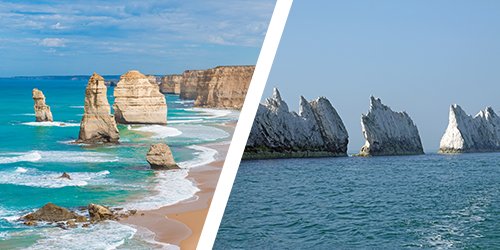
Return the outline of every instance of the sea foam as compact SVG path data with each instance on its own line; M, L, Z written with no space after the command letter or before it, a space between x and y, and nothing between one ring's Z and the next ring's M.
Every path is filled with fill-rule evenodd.
M214 161L215 161L215 157L218 153L217 150L211 148L195 145L190 146L186 147L198 151L193 154L197 157L190 160L182 162L179 162L178 165L182 168L192 168L201 166L206 165Z
M34 169L18 168L13 171L0 171L0 184L8 184L24 186L47 188L60 188L70 186L85 186L89 184L109 184L110 180L106 180L106 176L110 173L107 170L98 172L71 172L67 173L71 176L71 180L64 178L59 178L62 173L58 172L41 171Z
M76 127L81 125L78 123L60 122L54 121L56 122L26 122L21 124L29 126L50 127Z
M20 162L60 162L75 163L88 162L92 163L111 162L117 162L119 158L110 154L95 152L64 151L36 151L23 152L5 153L0 153L0 164L6 164Z
M182 132L182 136L180 137L192 139L192 141L200 143L205 142L209 142L217 140L226 138L230 136L230 134L223 130L215 127L198 124L179 124L173 126Z
M144 125L146 126L134 127L129 128L129 130L136 131L144 132L153 134L152 138L157 139L163 139L169 137L173 137L181 135L182 133L181 131L175 128L159 125Z

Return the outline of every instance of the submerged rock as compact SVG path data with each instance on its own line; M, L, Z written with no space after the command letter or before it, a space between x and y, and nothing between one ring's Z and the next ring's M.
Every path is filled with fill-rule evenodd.
M114 104L115 118L117 123L124 124L167 124L167 108L165 96L161 93L160 93L158 84L152 84L149 79L138 71L133 70L126 73L120 77L120 80L114 90L115 103Z
M335 156L347 156L348 133L340 117L335 109L327 99L322 97L310 102L301 97L300 104L299 114L289 111L287 104L282 100L278 89L274 89L273 96L267 99L264 104L260 104L247 143L245 151L244 158L267 158L302 157Z
M77 215L77 214L66 209L58 206L52 203L47 203L46 205L34 212L26 215L21 218L27 221L44 221L51 222L66 221L70 220L75 219L75 220L82 216Z
M66 179L71 180L71 179L70 175L65 172L59 177L57 178L62 178Z
M449 118L449 124L440 142L439 153L456 153L479 152L489 152L500 151L500 117L495 113L491 107L487 107L486 109L481 111L474 117L467 115L459 105L455 104L450 107Z
M89 79L86 89L85 97L84 114L81 121L78 142L89 143L117 143L119 139L119 133L113 115L110 114L110 106L107 97L107 88L103 77L95 73Z
M165 170L172 169L179 169L179 167L175 162L172 153L170 149L166 144L162 143L157 143L159 144L152 144L147 154L147 161L150 165L152 169L158 169L156 170L167 169Z
M91 221L93 222L97 222L105 220L110 220L115 219L114 213L108 208L101 205L93 204L89 204L88 207L89 216Z
M52 122L53 120L52 114L48 105L46 105L45 100L46 99L42 91L41 91L36 88L32 90L32 97L34 101L34 108L36 120L38 122Z
M362 115L361 123L363 135L365 139L365 145L361 148L360 155L363 156L400 155L410 155L423 154L423 148L417 127L406 112L394 112L387 106L381 103L381 100L372 96L370 108L368 115Z

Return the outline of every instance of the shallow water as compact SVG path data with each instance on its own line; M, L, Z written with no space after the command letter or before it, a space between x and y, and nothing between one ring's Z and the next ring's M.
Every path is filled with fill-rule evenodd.
M357 157L245 161L241 164L217 238L214 249L256 249L291 249L295 248L330 249L391 249L412 248L427 249L431 248L446 249L500 249L500 153L445 155L431 154L420 156L383 157L361 158Z
M167 95L168 117L169 126L147 125L119 126L121 138L119 145L91 147L87 145L77 145L70 143L77 138L82 114L86 80L66 78L2 78L0 82L3 91L0 105L0 249L20 247L47 248L60 248L61 241L55 239L64 238L72 249L78 249L78 245L85 248L144 247L163 248L167 246L139 236L148 233L134 228L116 223L107 223L87 229L70 230L66 231L49 227L30 228L16 221L19 216L38 208L50 201L64 207L74 208L92 203L96 203L133 209L153 209L180 201L192 197L198 189L193 183L185 178L189 168L212 161L216 152L200 145L205 143L230 140L230 134L217 126L237 119L237 112L193 108L191 101L180 100L177 95ZM162 172L155 176L149 169L145 157L150 144L155 142L166 142L172 149L175 159L184 170ZM54 117L54 123L35 123L31 90L35 87L41 89L45 95ZM69 173L73 180L57 179L63 172ZM108 88L108 100L112 103L112 88Z

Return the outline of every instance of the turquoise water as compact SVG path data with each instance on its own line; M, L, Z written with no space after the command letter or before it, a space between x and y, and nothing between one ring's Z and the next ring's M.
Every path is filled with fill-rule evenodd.
M225 142L229 140L231 131L226 131L218 125L237 119L237 112L193 108L191 101L183 101L173 94L167 96L169 126L149 125L119 126L121 138L119 145L93 147L86 145L77 145L70 143L78 137L79 123L83 113L84 94L87 80L83 78L60 77L56 78L10 78L0 79L2 94L0 104L0 249L19 247L48 248L67 248L76 249L80 247L92 248L127 247L166 247L151 240L152 236L141 230L142 238L136 229L113 222L105 223L89 229L62 230L51 227L30 228L14 220L20 216L50 202L73 209L92 203L135 209L153 209L192 197L198 189L191 181L185 179L188 169L213 161L217 152L201 145L210 142ZM175 159L183 170L161 172L156 175L149 170L145 157L150 143L164 141L172 148ZM35 121L31 91L35 86L43 91L54 115L54 122L41 126ZM63 172L69 173L73 180L57 179ZM112 88L108 88L108 100L112 103ZM56 239L67 237L64 243Z
M362 158L358 157L246 161L241 164L217 238L214 249L412 249L500 249L500 153L479 154L447 155L430 154L419 156L385 157Z

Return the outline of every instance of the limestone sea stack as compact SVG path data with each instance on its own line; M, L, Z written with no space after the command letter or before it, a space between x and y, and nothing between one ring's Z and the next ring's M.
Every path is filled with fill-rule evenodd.
M32 90L32 97L34 101L34 108L36 120L38 122L52 122L53 120L52 114L48 105L46 105L45 100L46 99L42 91L41 91L36 88Z
M78 142L89 143L117 143L119 139L119 132L115 121L113 115L110 114L110 106L107 97L107 88L103 77L95 73L90 78L87 85L85 95L84 114L81 121Z
M159 90L159 86L150 82L146 76L135 70L132 70L121 76L120 80L114 90L115 103L114 104L115 118L117 123L124 124L167 124L167 107L165 97Z
M165 94L175 94L179 95L180 93L181 84L183 79L183 75L167 75L161 78L160 88L160 91Z
M418 130L409 115L405 112L394 112L387 106L382 104L381 100L372 96L371 101L370 109L367 115L362 115L361 123L363 135L365 139L365 145L361 148L360 155L363 156L402 155L415 155L424 153Z
M480 152L491 152L500 151L500 118L490 106L481 111L474 117L467 115L459 105L455 104L450 107L449 116L449 121L448 126L440 142L439 153L457 153Z
M246 147L244 155L244 159L271 158L310 157L333 156L347 156L348 134L346 129L339 115L327 98L320 97L313 101L309 102L301 96L299 114L289 111L287 104L282 99L278 90L274 89L272 97L267 99L264 104L260 104L251 131Z
M170 149L166 144L162 143L157 143L159 144L152 144L147 154L147 161L150 165L152 169L159 170L179 169L179 167L175 162L172 153Z

